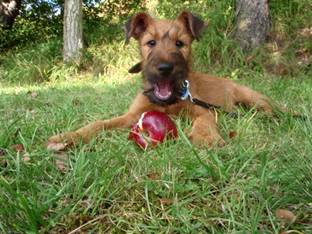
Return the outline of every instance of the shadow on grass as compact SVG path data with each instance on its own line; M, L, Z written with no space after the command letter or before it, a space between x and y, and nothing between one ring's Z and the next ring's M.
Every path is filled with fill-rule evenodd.
M122 27L122 23L114 24L101 24L99 23L88 30L89 32L86 36L88 47L83 50L83 57L81 63L71 67L63 65L62 46L62 38L55 37L46 42L36 43L30 43L21 48L13 49L0 55L0 82L3 82L11 84L27 84L40 83L45 81L49 81L57 79L63 79L67 76L72 76L82 71L85 71L87 67L92 72L95 70L104 69L99 66L115 65L111 62L112 53L108 51L116 52L124 40L124 33ZM96 51L95 47L107 51L100 54Z

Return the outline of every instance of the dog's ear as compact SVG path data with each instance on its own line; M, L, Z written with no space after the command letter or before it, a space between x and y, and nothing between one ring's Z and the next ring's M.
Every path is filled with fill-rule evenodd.
M145 31L152 19L151 16L146 13L138 13L127 21L124 27L126 36L126 41L124 42L128 43L130 38L132 37L136 39L137 40L139 39L141 34Z
M142 62L140 62L131 67L128 71L130 73L138 73L142 71L142 67L141 66Z
M187 11L182 11L177 18L177 20L183 23L183 24L186 28L188 32L193 38L194 39L199 40L200 37L202 33L207 26L205 22L198 17Z

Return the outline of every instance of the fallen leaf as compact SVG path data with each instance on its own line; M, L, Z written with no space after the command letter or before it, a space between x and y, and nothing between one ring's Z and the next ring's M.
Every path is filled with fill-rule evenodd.
M21 144L15 144L10 147L12 148L17 152L23 152L24 150L24 146Z
M230 131L229 134L229 138L231 139L236 137L237 136L237 132L235 131Z
M159 174L155 172L154 172L147 174L147 177L151 180L157 180L159 178Z
M292 223L296 220L296 216L290 211L285 209L277 209L275 212L276 217L281 220L285 222L286 223Z
M169 205L173 203L173 200L168 198L163 198L159 199L159 200L162 206L163 205Z

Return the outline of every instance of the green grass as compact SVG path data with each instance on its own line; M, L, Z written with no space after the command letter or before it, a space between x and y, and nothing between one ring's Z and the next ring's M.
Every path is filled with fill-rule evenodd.
M85 52L83 64L73 66L64 66L61 60L61 41L57 39L12 50L0 55L0 146L3 151L0 160L0 233L67 233L77 228L81 231L92 233L279 233L284 230L290 233L312 233L312 118L305 121L284 115L277 119L270 119L259 113L238 108L238 118L232 118L222 113L218 113L218 126L227 144L224 148L201 149L191 146L186 136L191 127L190 121L180 118L175 118L179 131L179 138L174 142L168 141L154 149L144 152L127 139L129 130L116 130L103 133L87 145L80 145L59 155L46 151L44 145L49 136L78 128L91 121L109 118L124 113L141 86L140 76L127 74L127 69L139 60L135 42L124 48L122 33L116 25L98 26L96 33L88 35L91 45ZM271 74L265 68L265 64L273 54L264 47L254 52L254 60L250 63L245 62L245 57L230 38L230 34L221 32L231 32L233 9L223 1L216 3L199 1L198 5L187 6L210 19L211 26L201 42L194 44L194 63L197 70L225 76L262 92L291 109L312 117L312 85L310 65L298 66L293 55L298 48L312 48L310 41L299 37L292 41L286 37L287 47L281 51L282 57L291 71L283 76ZM295 16L291 25L283 24L286 31L295 34L296 30L308 26L310 14L298 15L304 2L294 1L289 6L282 5L288 13L279 10L280 1L271 1L274 7L275 18L283 22L291 16ZM287 224L276 218L274 211L279 208L290 210L298 217L293 224ZM170 2L162 1L156 12L161 18L170 15L169 8L177 10L178 6ZM66 171L59 170L56 165L57 158L65 159ZM22 144L25 149L22 153L14 151L14 144ZM235 138L228 137L231 131L238 132ZM25 155L29 157L30 161L25 161Z
M239 119L233 119L220 113L219 122L221 133L228 143L224 148L202 149L193 148L184 136L184 130L190 128L190 123L176 118L181 137L175 142L169 142L153 150L143 152L127 140L128 130L117 130L110 133L105 132L90 144L81 146L66 152L69 159L68 171L64 173L58 171L55 165L55 155L46 151L42 145L50 135L63 131L75 129L90 121L101 118L108 118L123 113L139 88L140 84L138 77L127 81L123 77L105 82L83 81L75 80L75 84L61 82L38 86L10 87L2 89L0 106L2 131L0 137L1 147L6 149L7 166L1 168L1 228L4 233L9 230L30 231L70 231L91 220L99 218L85 227L85 230L148 232L158 231L187 233L200 231L205 232L228 233L236 232L251 233L277 232L282 229L281 224L274 216L275 209L284 208L292 210L298 217L298 221L289 228L308 232L311 228L311 193L312 189L311 178L312 126L310 121L301 121L286 116L274 121L258 114L239 110ZM311 80L301 76L302 82L298 85L296 80L290 79L281 80L271 77L244 80L244 83L253 84L277 100L311 116ZM23 163L23 153L17 153L9 147L14 144L23 144L31 160ZM233 139L229 139L228 133L234 130L239 134ZM161 199L168 199L173 203L161 205ZM29 91L37 92L37 96L33 99Z

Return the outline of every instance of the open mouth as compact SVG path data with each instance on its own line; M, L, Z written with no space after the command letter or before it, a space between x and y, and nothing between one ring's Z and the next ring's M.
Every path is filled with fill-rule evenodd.
M172 82L166 81L159 81L153 85L154 89L154 95L159 99L163 101L168 100L171 96L173 92L173 87L171 83Z

